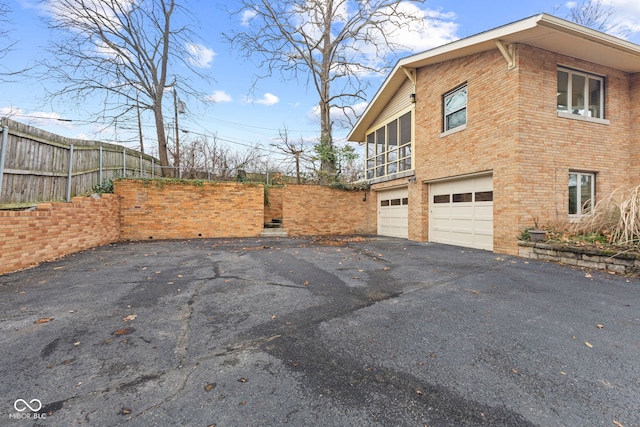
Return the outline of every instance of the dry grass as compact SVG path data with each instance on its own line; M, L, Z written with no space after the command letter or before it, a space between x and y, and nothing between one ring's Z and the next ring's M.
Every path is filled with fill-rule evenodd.
M590 217L572 225L571 232L577 234L582 234L599 233L607 237L609 243L617 245L630 245L640 242L640 185L632 188L626 188L622 187L603 197L596 203L593 213Z

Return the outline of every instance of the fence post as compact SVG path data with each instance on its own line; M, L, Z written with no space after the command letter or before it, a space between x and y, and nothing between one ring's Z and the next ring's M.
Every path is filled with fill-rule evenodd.
M142 152L140 155L140 167L139 165L140 170L139 175L140 173L140 178L143 178L143 161Z
M4 126L2 133L2 140L0 150L0 196L2 193L2 185L4 170L5 158L6 152L6 148L8 144L8 126Z
M154 179L155 171L154 157L153 159L152 157L151 162L151 178Z
M99 146L99 183L98 183L100 186L103 182L103 147L101 146Z
M73 160L74 148L73 144L70 144L69 153L68 177L67 185L67 189L66 200L68 204L71 200L71 192L72 182Z
M123 178L127 177L126 176L126 148L123 147Z

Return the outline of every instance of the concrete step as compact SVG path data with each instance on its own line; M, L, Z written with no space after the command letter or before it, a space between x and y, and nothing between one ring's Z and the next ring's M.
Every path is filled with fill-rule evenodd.
M282 228L265 228L261 234L260 237L288 237L288 234L286 230Z

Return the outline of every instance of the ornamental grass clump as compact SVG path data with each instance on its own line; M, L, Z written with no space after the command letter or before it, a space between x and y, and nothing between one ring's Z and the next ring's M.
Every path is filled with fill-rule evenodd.
M601 199L595 205L591 216L580 221L572 226L572 232L578 234L585 234L599 232L608 237L609 243L617 245L627 245L640 242L640 185L632 188L620 187Z

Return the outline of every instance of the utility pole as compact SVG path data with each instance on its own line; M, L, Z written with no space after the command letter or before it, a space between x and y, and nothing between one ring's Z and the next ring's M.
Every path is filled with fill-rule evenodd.
M177 93L177 89L174 82L173 89L174 102L175 122L175 142L176 148L174 165L177 169L178 173L178 177L181 177L180 160L179 134L178 115L180 113L184 113L184 103L178 100Z

